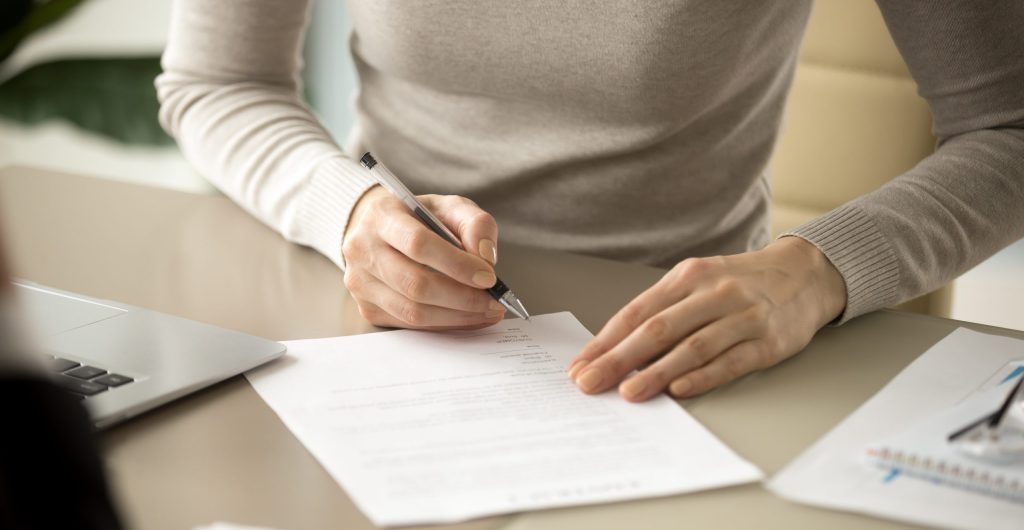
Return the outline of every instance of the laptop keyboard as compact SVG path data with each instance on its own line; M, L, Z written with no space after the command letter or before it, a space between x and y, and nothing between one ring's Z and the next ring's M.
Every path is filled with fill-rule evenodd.
M112 388L134 382L133 378L115 373L110 373L101 368L81 364L72 360L56 357L48 359L50 371L54 373L54 382L63 389L72 393L81 399L98 394Z

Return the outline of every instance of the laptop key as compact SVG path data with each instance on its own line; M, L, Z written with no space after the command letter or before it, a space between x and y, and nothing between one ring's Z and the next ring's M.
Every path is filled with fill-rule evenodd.
M81 379L90 379L105 374L106 370L86 365L82 365L77 368L64 372L67 375Z
M53 381L62 389L86 396L90 396L107 390L107 387L101 384L83 380L61 374L54 375Z
M80 365L79 363L66 359L60 358L54 358L49 364L50 370L54 372L63 372L72 368L74 368Z
M94 382L111 387L115 387L135 381L130 377L114 373L111 373L92 380Z

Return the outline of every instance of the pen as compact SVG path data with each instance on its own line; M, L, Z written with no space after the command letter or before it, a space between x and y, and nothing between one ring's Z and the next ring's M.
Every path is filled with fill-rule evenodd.
M389 170L372 156L370 152L366 152L361 159L361 163L381 185L403 201L408 208L432 231L457 248L464 249L455 235L421 203L409 189ZM531 317L522 303L509 287L498 277L495 285L485 290L493 297L515 315L528 321Z
M954 432L948 436L948 441L953 442L983 423L988 423L988 429L997 429L1011 406L1017 399L1018 395L1024 390L1024 376L1022 376L1003 402L998 410L983 417Z
M1013 404L1018 398L1024 388L1024 377L1021 378L998 410L989 422L989 428L998 428L1003 419Z

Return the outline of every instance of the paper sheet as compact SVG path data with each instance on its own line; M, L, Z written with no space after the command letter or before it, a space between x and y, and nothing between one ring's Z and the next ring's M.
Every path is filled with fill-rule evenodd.
M1024 492L1009 486L1024 483L1024 461L1013 459L1005 461L992 461L965 454L948 441L948 437L965 426L973 423L999 409L1015 385L1003 384L967 399L953 407L928 416L922 420L913 422L894 436L873 442L864 453L867 460L884 468L922 480L938 481L949 487L958 487L977 491L981 494L1001 496L1014 502L1024 503ZM1015 420L1009 414L1004 420L1004 427ZM903 454L903 458L891 456L895 453ZM954 473L954 469L963 471Z
M866 513L921 524L952 528L1020 529L1024 520L1024 505L892 473L866 464L862 453L868 445L898 433L917 420L950 407L977 393L1011 381L1023 373L1024 341L980 333L960 328L945 338L912 363L886 386L840 424L776 475L768 484L769 489L782 497L803 503Z
M287 358L247 375L254 388L375 524L384 526L458 521L491 514L673 494L756 481L762 476L759 470L733 453L673 401L664 396L642 404L629 404L613 392L586 397L568 381L564 367L592 335L569 313L533 317L533 321L506 320L493 327L473 332L434 333L405 331L289 342Z

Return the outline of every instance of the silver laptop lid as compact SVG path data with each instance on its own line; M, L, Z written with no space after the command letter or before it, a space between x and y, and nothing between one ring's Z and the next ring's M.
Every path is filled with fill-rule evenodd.
M54 378L63 387L76 394L85 396L84 401L98 427L106 427L204 387L236 375L283 355L286 347L278 343L249 335L157 312L19 281L16 285L30 321L47 353L56 358L50 360ZM120 375L125 379L106 377L111 374ZM117 384L129 378L131 383Z

